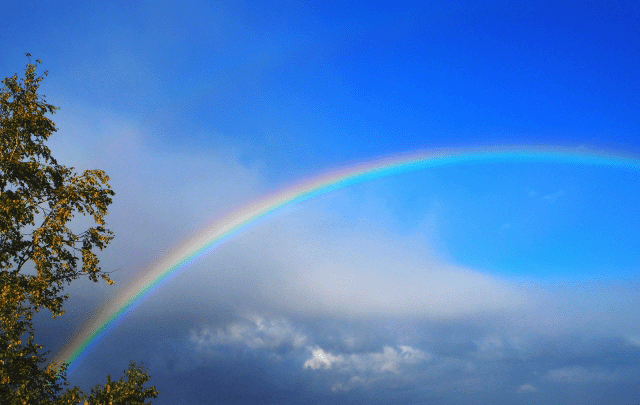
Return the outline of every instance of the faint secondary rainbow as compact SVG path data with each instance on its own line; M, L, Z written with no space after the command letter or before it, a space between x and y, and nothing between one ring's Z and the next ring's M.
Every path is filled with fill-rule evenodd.
M499 148L441 150L385 158L365 163L358 164L330 172L268 196L235 211L214 223L164 257L146 273L107 304L58 354L55 361L59 364L63 362L69 363L68 374L76 369L82 360L124 317L138 306L144 298L160 288L172 277L177 275L194 261L222 245L269 215L283 208L338 189L380 177L428 168L464 164L482 163L539 162L596 165L640 170L640 160L636 157L601 151L589 151L579 148L571 149L552 147L501 147Z

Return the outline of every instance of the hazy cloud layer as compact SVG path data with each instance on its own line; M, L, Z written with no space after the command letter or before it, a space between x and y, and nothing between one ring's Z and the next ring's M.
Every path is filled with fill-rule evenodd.
M330 392L339 401L354 390L366 398L373 398L385 391L421 387L423 398L438 398L453 390L464 396L499 391L516 403L519 395L548 395L558 390L583 395L578 392L601 389L606 384L627 384L638 369L636 362L640 353L618 339L583 341L564 334L554 337L508 331L498 332L492 327L481 325L470 329L467 322L434 321L422 322L389 320L388 331L375 324L364 326L355 321L340 322L341 332L336 336L327 320L278 317L243 316L229 322L194 329L180 342L182 355L162 364L158 359L151 363L157 368L163 365L165 375L175 375L197 369L215 368L217 364L225 364L232 359L239 362L250 360L276 371L285 366L292 384L304 383ZM612 365L588 365L600 356L609 356ZM372 334L377 337L374 342L362 338ZM400 338L392 331L405 330ZM424 334L412 331L429 331L427 340ZM625 367L620 361L628 355ZM176 368L176 360L183 364ZM172 363L172 369L165 368Z
M314 395L331 395L331 402L349 401L350 395L367 398L398 398L402 389L437 403L453 391L470 396L502 391L506 402L525 396L551 395L558 390L580 395L586 385L627 384L636 367L629 360L639 357L637 312L632 304L640 298L636 285L614 282L547 283L505 280L491 274L457 265L436 249L430 236L437 232L437 213L427 209L423 214L431 232L396 232L394 216L379 195L383 191L374 185L363 189L342 190L286 210L228 242L223 248L204 257L154 295L95 351L114 350L118 342L134 342L146 335L148 343L134 344L103 362L108 370L133 357L143 359L163 382L188 376L194 385L205 375L215 375L228 366L250 378L256 365L275 371L260 378L271 379L280 374ZM118 194L108 221L118 235L113 249L103 256L106 268L120 268L125 256L128 269L113 274L120 285L146 269L150 262L204 225L201 218L216 218L268 188L258 166L247 166L233 145L214 154L190 154L188 160L181 151L158 151L148 144L139 126L107 115L105 132L122 134L122 139L97 136L107 154L96 161L110 174ZM87 308L99 306L114 290L79 283L75 303L85 300ZM61 148L71 161L79 159L90 147L69 139ZM617 366L597 363L600 355L619 359ZM82 315L71 310L68 319L82 321ZM93 300L83 298L90 286ZM557 192L541 198L561 197ZM91 381L91 371L83 377Z

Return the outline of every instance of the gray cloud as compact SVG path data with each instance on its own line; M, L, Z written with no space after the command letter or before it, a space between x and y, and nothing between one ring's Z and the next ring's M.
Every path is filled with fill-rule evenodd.
M561 383L580 383L601 382L614 380L617 377L615 373L597 368L592 368L588 369L580 366L571 366L550 370L542 377L551 381Z

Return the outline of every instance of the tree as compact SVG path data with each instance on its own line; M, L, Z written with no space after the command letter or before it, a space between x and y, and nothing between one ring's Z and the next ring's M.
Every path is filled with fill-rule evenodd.
M106 385L94 387L90 396L86 396L78 387L66 390L66 365L46 364L46 352L41 352L42 346L35 343L32 321L33 315L43 309L49 310L54 318L64 314L63 305L68 296L63 294L64 286L81 277L86 277L95 282L101 279L113 285L107 273L100 268L95 249L103 250L113 238L112 232L106 228L104 219L114 194L109 185L109 178L102 170L87 170L80 174L58 163L45 143L58 128L45 114L53 114L58 108L50 104L37 91L44 76L36 77L36 64L28 63L23 80L16 75L2 80L3 87L0 91L0 404L76 404L84 400L86 404L144 404L145 399L158 397L155 387L144 389L143 385L150 377L132 362L126 373L128 381L120 380L115 382L108 376ZM90 215L96 224L80 233L70 230L71 221L76 214Z

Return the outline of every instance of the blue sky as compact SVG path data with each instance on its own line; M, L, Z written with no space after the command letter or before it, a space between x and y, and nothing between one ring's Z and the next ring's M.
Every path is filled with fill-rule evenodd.
M184 2L14 2L3 7L0 64L2 77L23 72L28 51L50 72L41 89L60 110L53 118L60 130L50 141L59 162L79 169L102 168L110 175L116 196L107 221L117 238L102 255L103 269L114 272L115 287L80 281L70 287L66 315L54 322L44 315L38 319L40 339L54 353L115 295L193 233L247 203L324 172L383 157L444 148L537 145L640 156L640 91L640 8L633 2L460 1L452 2ZM288 209L253 228L197 262L148 299L93 350L68 380L85 388L104 381L105 374L119 375L131 359L145 364L161 394L156 404L348 403L537 404L638 403L640 399L639 253L638 170L552 163L493 163L448 166L384 177L326 194Z

